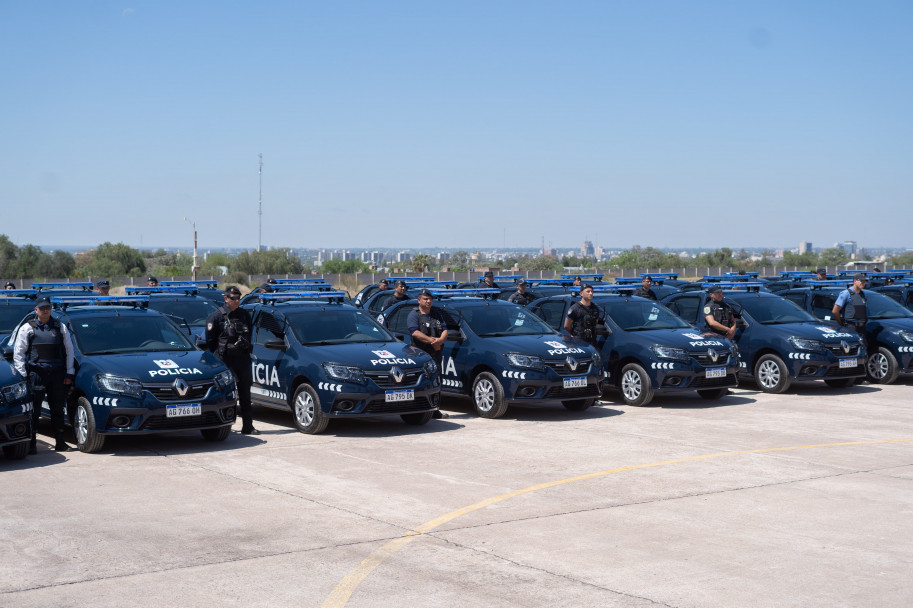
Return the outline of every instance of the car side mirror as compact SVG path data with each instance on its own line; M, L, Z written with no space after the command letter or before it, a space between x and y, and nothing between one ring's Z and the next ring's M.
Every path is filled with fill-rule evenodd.
M269 339L264 343L264 347L268 349L275 350L286 350L286 344L284 339L272 338L274 339Z
M453 341L462 342L465 338L461 330L457 329L448 329L448 334L446 340Z

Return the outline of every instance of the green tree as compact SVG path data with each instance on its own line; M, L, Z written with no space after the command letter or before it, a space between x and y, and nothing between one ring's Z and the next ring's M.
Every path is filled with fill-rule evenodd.
M468 251L462 250L458 250L451 255L447 262L448 267L455 271L465 271L469 270L470 264Z
M246 274L268 274L272 275L287 274L301 274L303 268L299 257L291 255L290 249L275 249L271 250L251 251L243 252L229 260L229 269L233 271L242 272Z
M895 256L887 260L887 264L900 266L904 267L908 267L913 265L913 252Z
M142 255L139 251L122 243L113 244L109 242L105 242L97 247L90 255L80 259L79 272L81 276L111 277L126 276L141 276L146 270L146 265Z
M808 252L801 254L797 254L790 252L785 252L783 258L783 264L787 266L804 267L814 268L818 264L819 256L812 252Z
M735 265L735 261L733 257L733 251L729 248L722 248L712 252L701 254L694 259L694 265L698 267L704 266L713 267L730 267Z
M10 277L15 275L16 271L16 266L18 255L18 247L5 235L0 235L0 277Z
M835 266L845 264L849 259L849 255L843 250L839 248L831 248L821 251L818 257L818 264L825 266Z
M519 261L519 266L521 270L528 271L535 271L556 270L558 266L558 259L554 256L536 256L538 257L526 258L521 258Z
M426 254L418 254L412 258L412 271L418 273L422 273L430 267L430 257Z
M321 271L326 274L349 274L365 272L369 270L368 265L356 259L350 259L345 261L337 259L324 261L321 267Z

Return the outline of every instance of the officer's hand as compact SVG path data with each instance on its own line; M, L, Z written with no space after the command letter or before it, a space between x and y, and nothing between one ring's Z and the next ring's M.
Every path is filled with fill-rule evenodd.
M733 327L729 328L726 335L727 338L731 339L734 337L736 329L734 325Z

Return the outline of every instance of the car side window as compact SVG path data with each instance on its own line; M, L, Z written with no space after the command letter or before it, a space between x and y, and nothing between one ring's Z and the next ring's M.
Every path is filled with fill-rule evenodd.
M806 295L804 292L799 292L795 293L790 293L783 296L786 299L796 304L801 308L805 309L805 305Z
M282 328L277 319L270 313L261 312L258 316L255 322L256 331L254 339L254 344L264 345L268 340L275 339L284 339Z
M907 292L905 306L910 307L913 303L913 289L909 289Z
M885 289L880 291L885 295L902 304L903 296L902 292L898 289Z
M700 296L684 296L677 299L670 303L675 307L669 306L669 308L685 321L692 324L698 324L698 313L700 306Z
M534 312L541 318L552 328L558 330L563 326L563 315L565 304L562 300L543 302Z
M410 334L407 327L408 315L413 308L407 305L404 305L399 307L387 316L386 323L387 328L396 333L405 334Z
M832 310L837 297L821 294L813 294L811 302L812 314L819 319L830 319L832 316Z

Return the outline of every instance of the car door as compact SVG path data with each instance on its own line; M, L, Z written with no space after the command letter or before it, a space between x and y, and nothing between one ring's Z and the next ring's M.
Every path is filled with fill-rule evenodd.
M531 311L547 323L551 327L557 331L562 330L567 302L563 299L557 299L555 300L548 300L540 302L535 302L529 306Z
M289 342L284 333L284 319L280 320L272 311L259 310L255 316L253 330L252 375L253 381L251 391L252 402L269 406L285 408L287 404L288 384L294 375L289 368L294 362L288 355ZM278 340L285 344L285 349L267 348L266 344L276 345Z
M704 331L706 330L706 324L704 320L704 315L698 313L702 310L703 300L703 295L700 293L690 293L686 292L685 294L675 297L665 304L674 313L687 322Z

